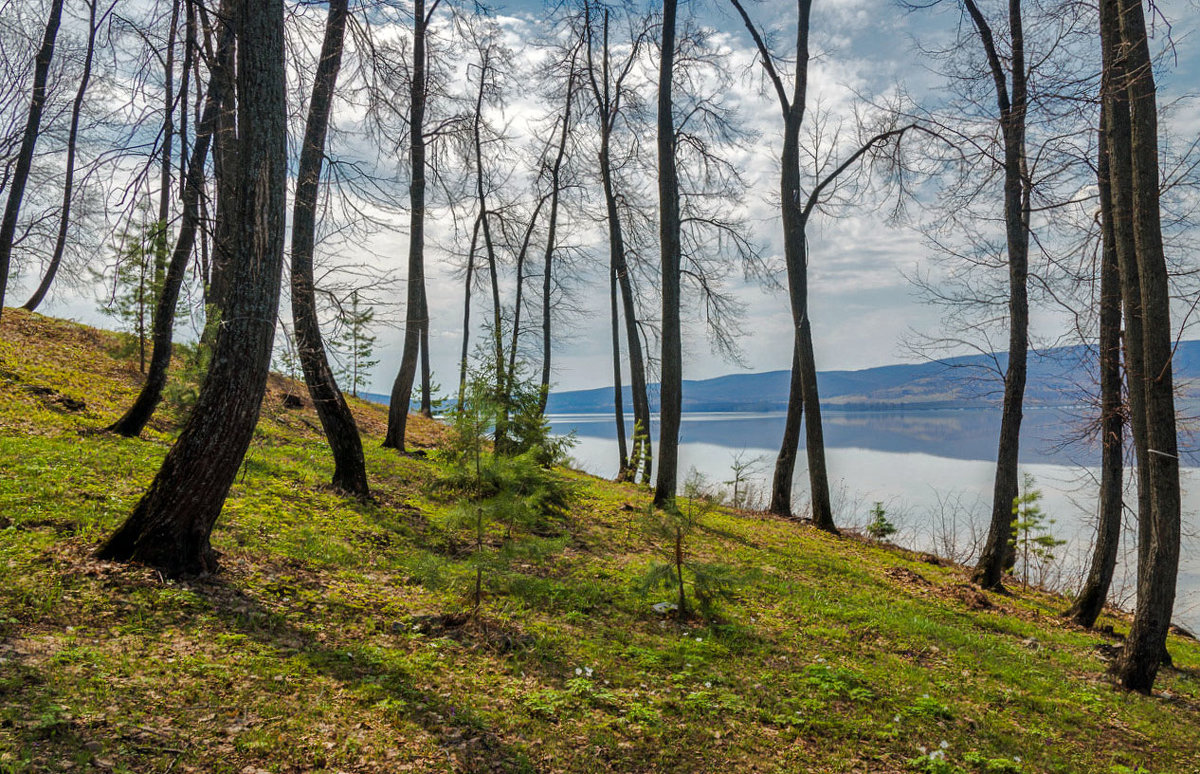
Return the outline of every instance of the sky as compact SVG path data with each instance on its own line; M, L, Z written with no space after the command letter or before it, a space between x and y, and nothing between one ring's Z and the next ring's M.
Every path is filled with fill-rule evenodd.
M938 334L943 312L921 297L907 276L930 268L930 248L918 230L890 224L880 203L868 201L829 217L816 216L809 228L809 298L817 365L820 370L857 369L915 359L909 348L919 332ZM810 78L810 105L817 99L835 115L848 115L860 93L875 97L902 88L920 100L940 98L943 80L926 65L916 46L950 41L961 16L954 2L911 14L897 4L852 0L816 0L812 25L816 57ZM711 2L694 5L702 21L716 30L716 42L725 50L738 78L725 98L757 137L736 155L738 166L750 184L741 205L764 255L777 261L782 249L776 202L781 114L771 95L761 93L753 48L742 24L726 6ZM756 281L736 281L733 288L745 311L740 364L715 354L699 325L690 326L685 339L685 379L702 379L742 370L767 371L791 366L791 320L785 293ZM581 311L555 345L553 382L560 391L612 384L606 277L594 271L576 299ZM434 379L447 389L456 381L462 317L461 279L433 254L427 272ZM1159 6L1169 19L1176 51L1159 83L1164 95L1181 96L1200 87L1200 59L1195 38L1199 6L1192 0ZM359 247L371 262L403 279L407 214L398 215L396 228L369 235ZM387 393L398 367L402 330L380 326L370 391ZM91 295L59 292L41 311L110 326ZM516 44L541 22L541 3L511 2L500 8L510 41ZM748 3L751 15L786 39L795 4L781 0ZM1172 119L1171 128L1184 136L1200 134L1200 112L1189 105ZM515 132L524 131L536 104L518 99L507 113ZM1052 339L1063 321L1050 313L1038 317L1044 338ZM447 223L434 221L429 227L436 243L452 241ZM31 279L27 274L10 293L10 303L21 303ZM600 267L608 260L601 244L590 261ZM398 302L404 295L402 282L394 288ZM485 309L477 305L474 317L479 320ZM1161 19L1156 34L1163 41Z

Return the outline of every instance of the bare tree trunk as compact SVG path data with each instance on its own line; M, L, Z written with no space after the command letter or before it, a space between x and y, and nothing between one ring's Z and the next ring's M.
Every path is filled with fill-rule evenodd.
M8 195L2 220L0 220L0 312L2 312L10 271L11 256L21 204L30 173L42 115L46 99L47 80L62 14L63 0L52 0L42 43L36 57L32 93L25 128L12 175L8 182Z
M361 440L355 420L329 366L321 334L316 304L313 262L317 200L332 102L342 57L344 34L348 13L348 0L330 0L326 31L315 77L298 169L292 225L291 268L292 312L298 354L310 395L335 459L333 486L363 499L370 495Z
M473 225L472 236L468 253L464 290L463 334L460 363L458 397L456 409L461 410L464 404L467 384L470 334L470 324L471 302L475 268L475 254L477 247L481 223L484 214L481 210Z
M229 267L237 248L232 231L237 206L238 188L238 165L239 129L236 119L239 96L234 86L234 73L231 68L220 76L223 80L220 92L222 97L213 139L214 171L216 194L215 220L210 268L210 281L206 299L220 316L224 314L227 300L232 291ZM235 12L239 0L224 0L218 17L228 19ZM211 32L213 26L202 2L199 7L205 27ZM235 40L235 54L239 42Z
M524 299L525 264L532 238L541 209L548 197L542 196L539 200L526 225L521 244L516 257L516 284L514 298L513 316L508 353L507 380L504 389L506 398L504 404L510 403L515 387L518 345Z
M74 178L79 119L90 79L93 61L97 28L96 20L98 0L89 0L89 31L83 69L72 108L68 138L65 177L59 228L52 256L45 273L38 287L23 308L29 311L34 311L44 299L55 278L63 257L69 228Z
M988 536L973 577L983 588L1002 589L1002 573L1013 564L1013 504L1019 489L1019 445L1027 367L1029 312L1027 290L1029 231L1029 190L1025 165L1025 128L1027 96L1021 0L1009 0L1008 10L1011 41L1011 67L1006 69L996 51L991 30L973 0L964 0L985 51L995 85L1004 149L1004 211L1008 257L1009 303L1009 345L991 516ZM1011 72L1011 99L1006 81L1006 70Z
M1092 627L1106 603L1118 556L1123 508L1123 428L1120 354L1121 300L1120 275L1113 221L1114 216L1109 163L1107 106L1102 104L1097 168L1102 232L1099 327L1100 425L1102 456L1098 526L1090 569L1082 589L1066 615L1079 625L1088 628Z
M653 503L660 508L674 504L677 484L678 449L682 402L682 356L680 302L681 227L672 94L676 41L677 0L663 0L657 115L658 181L660 211L660 245L662 280L662 369L661 378L659 462Z
M183 209L179 234L158 295L156 311L153 318L152 349L149 371L137 398L127 411L108 429L126 437L134 437L140 434L159 404L166 381L173 349L173 326L178 298L194 246L200 218L199 201L203 193L205 163L216 127L223 97L223 90L234 47L234 29L225 24L214 62L201 123L197 128L197 136L182 202Z
M552 347L551 329L552 325L552 301L554 257L557 245L557 229L561 188L561 174L569 136L576 77L575 59L572 55L568 77L566 100L562 118L558 147L551 172L550 207L546 245L543 260L542 333L543 355L540 387L541 391L538 410L539 415L544 414L550 387Z
M173 163L174 115L175 103L174 80L175 51L180 8L180 0L173 0L164 69L164 107L163 140L161 151L160 183L158 217L154 244L154 288L161 288L165 278L168 259L165 247L167 239L172 187L171 178Z
M1179 467L1172 370L1173 336L1170 319L1170 292L1160 222L1156 89L1141 0L1118 0L1118 12L1130 111L1130 154L1132 162L1132 216L1143 319L1142 359L1146 425L1144 455L1139 455L1139 465L1148 468L1149 511L1140 513L1140 533L1139 559L1136 613L1120 658L1115 668L1120 684L1127 689L1149 693L1166 651L1166 642L1175 597L1181 537Z
M427 91L426 84L426 70L428 62L426 51L426 31L428 22L425 0L414 0L413 56L410 101L410 128L411 160L409 253L405 332L401 364L391 392L387 430L383 446L404 452L407 423L422 334L429 321L423 318L425 293L424 272L424 234L426 177L425 115Z
M612 66L609 39L609 11L604 9L601 31L601 54L599 67L595 61L591 22L591 2L584 2L587 41L587 70L600 124L599 168L606 209L610 254L610 270L619 287L630 363L630 380L634 418L634 433L632 451L628 459L628 476L631 481L637 476L639 463L643 471L643 483L650 483L652 467L652 448L649 435L651 421L646 381L646 369L631 278L626 259L626 251L611 157L611 137L622 99L624 82L641 41L640 37L635 40L625 66L614 75ZM618 433L624 435L623 419L618 415ZM614 340L614 351L619 358L619 335ZM614 360L615 374L619 380L619 360Z
M616 480L621 481L630 481L637 472L630 469L625 427L621 366L620 329L616 268L610 261L609 278L610 311L614 390L614 414L617 436L619 465Z
M237 11L240 165L237 170L240 205L236 207L236 259L231 265L230 294L209 371L194 410L145 495L130 517L97 553L101 558L122 561L137 560L175 576L211 573L218 565L209 538L254 433L267 380L278 309L285 229L287 163L283 0L259 0L239 3Z

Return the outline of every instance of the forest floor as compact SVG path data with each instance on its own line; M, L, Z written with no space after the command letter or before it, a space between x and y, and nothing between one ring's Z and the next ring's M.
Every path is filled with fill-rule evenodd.
M1162 671L1153 697L1116 691L1105 674L1128 620L1115 612L1102 619L1116 634L1080 630L1060 618L1066 599L1038 592L983 593L969 584L966 569L853 537L835 538L799 523L719 508L706 516L688 551L735 567L745 581L715 620L676 621L656 614L638 582L656 553L640 521L649 498L646 490L563 470L574 491L570 512L540 544L539 556L485 576L487 597L479 615L460 625L452 615L469 609L460 590L434 579L464 577L469 541L445 522L452 503L433 486L439 456L403 457L380 447L386 409L355 400L376 500L368 505L341 497L327 486L333 468L312 409L284 407L288 383L273 376L256 437L213 536L223 569L208 579L176 583L146 568L96 561L92 552L131 510L170 446L188 390L178 385L143 439L122 439L102 431L131 401L141 377L126 338L67 322L5 308L0 333L0 772L517 772L1200 772L1200 645L1173 635L1174 667ZM445 430L418 417L410 434L416 444L436 449Z

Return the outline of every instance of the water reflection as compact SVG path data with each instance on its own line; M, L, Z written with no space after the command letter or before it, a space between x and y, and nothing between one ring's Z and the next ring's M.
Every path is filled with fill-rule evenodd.
M829 412L823 415L829 473L836 517L841 525L864 526L872 503L881 501L900 530L894 542L966 560L982 539L989 516L999 418L997 410L895 412ZM1036 409L1025 412L1021 460L1022 471L1032 474L1044 495L1044 511L1056 520L1054 534L1068 541L1048 582L1064 589L1076 589L1090 555L1096 509L1099 448L1087 440L1081 423L1069 409ZM716 486L731 478L730 466L735 456L760 460L750 485L764 494L782 435L783 413L685 414L681 428L680 471L694 468ZM1195 550L1200 521L1200 472L1193 453L1185 458L1183 477L1185 543L1181 561L1175 620L1194 631L1200 630L1200 552ZM616 474L615 423L610 415L557 415L550 418L555 432L576 434L577 444L571 453L580 469L609 478ZM1128 549L1120 559L1112 599L1121 604L1131 604L1135 559ZM798 462L794 503L802 511L808 498L804 454ZM1128 523L1124 546L1134 546L1133 525ZM1126 501L1134 501L1132 476ZM658 426L653 426L651 436L657 440ZM1065 444L1063 438L1082 438Z

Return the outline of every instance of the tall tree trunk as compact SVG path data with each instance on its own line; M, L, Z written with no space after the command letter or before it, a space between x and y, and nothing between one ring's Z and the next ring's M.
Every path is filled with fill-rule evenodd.
M477 216L472 231L472 236L468 253L464 287L463 333L461 352L459 380L456 410L461 411L465 400L468 376L471 301L475 268L475 256L481 224L484 214L482 210Z
M64 186L59 228L51 260L39 285L23 308L29 311L34 311L44 299L55 278L63 257L69 228L72 198L79 119L90 79L95 46L97 7L99 0L89 0L89 31L82 74L72 107L68 140Z
M46 99L47 80L62 14L63 0L52 0L42 43L36 57L32 93L26 122L12 175L8 182L8 195L0 227L0 312L2 312L10 271L11 257L22 200L32 166L34 152L40 129L40 122Z
M677 0L664 0L663 6L657 113L658 182L660 210L660 246L662 281L662 347L659 460L653 504L659 507L673 506L676 494L679 438L682 403L682 354L680 304L681 227L672 92L676 42Z
M1115 671L1122 687L1149 693L1166 650L1166 642L1175 597L1181 534L1181 509L1178 448L1172 372L1173 336L1170 319L1170 291L1160 224L1156 87L1148 44L1144 15L1140 0L1119 0L1118 6L1130 111L1130 152L1132 163L1132 216L1143 319L1142 345L1146 427L1144 455L1139 457L1139 464L1148 468L1149 512L1139 514L1146 546L1140 547L1135 616Z
M517 358L522 311L524 303L524 285L526 260L539 214L548 197L542 196L539 200L526 225L521 244L516 257L516 284L514 298L513 317L509 340L507 372L507 379L505 387L506 405L510 403L516 386Z
M616 268L610 260L609 279L611 327L611 336L614 388L614 411L618 448L618 470L616 478L619 481L630 481L637 471L631 470L629 463L624 414L621 366L620 329Z
M225 314L227 300L232 291L230 266L237 248L233 232L238 202L239 129L236 118L239 96L235 88L233 68L227 68L219 75L223 80L220 90L222 100L219 107L213 142L214 163L213 168L216 192L215 218L210 266L210 280L206 296L207 303L214 307L217 316ZM239 0L223 0L217 21L230 18L235 11ZM214 26L202 2L199 6L201 18L209 36L213 35ZM234 57L239 42L234 40Z
M239 3L236 16L238 41L237 72L240 165L237 170L240 203L236 208L236 255L232 263L227 312L218 333L211 366L194 410L151 485L131 515L98 552L101 559L141 561L174 576L214 572L218 564L209 538L253 435L265 389L277 317L285 233L287 172L284 27L283 0L259 0Z
M426 37L427 19L425 0L414 0L414 18L412 75L410 87L410 143L411 147L410 220L409 250L405 332L400 368L391 392L387 429L383 446L404 452L407 421L418 360L422 332L429 321L424 318L424 232L426 179L425 114L427 93L426 84Z
M1120 354L1121 302L1120 275L1113 221L1114 216L1109 163L1107 105L1102 104L1098 149L1098 183L1102 231L1099 326L1100 422L1102 457L1098 523L1093 555L1088 575L1080 592L1066 615L1079 625L1088 628L1093 626L1107 600L1118 556L1123 508L1123 428Z
M544 415L550 387L552 347L552 302L554 258L557 246L557 232L561 187L561 174L569 137L575 85L575 60L572 56L568 78L566 101L563 113L557 150L551 172L550 209L546 245L543 258L542 334L543 353L538 414Z
M610 269L619 288L629 355L631 393L634 417L634 434L631 454L628 458L628 474L630 481L637 477L639 464L643 472L643 483L650 483L652 468L652 449L650 441L650 415L646 381L646 371L632 281L627 264L623 230L611 156L611 139L623 95L623 86L641 39L636 39L625 66L614 77L609 41L609 10L604 8L601 31L601 52L599 68L596 63L593 47L591 19L591 1L584 4L587 39L587 71L597 110L600 134L599 165L609 235ZM618 414L618 433L624 434L623 418ZM614 352L619 355L619 336L614 339ZM619 360L614 363L616 375L619 379Z
M137 398L127 412L108 429L126 437L134 437L140 434L159 404L166 381L173 349L173 326L178 298L194 246L200 218L199 201L203 193L205 163L216 127L223 97L222 91L234 49L234 29L226 24L223 31L210 78L204 112L197 134L182 203L183 209L179 234L158 295L156 310L153 318L152 347L149 371Z
M298 354L311 397L336 462L332 485L346 492L365 499L370 494L362 445L356 423L329 365L321 334L316 304L313 262L317 200L332 102L342 57L344 34L348 13L348 0L331 0L324 39L315 77L298 169L292 225L291 266L292 313Z
M1004 150L1004 211L1008 261L1009 307L1009 345L991 516L987 540L974 572L974 580L986 589L1002 589L1002 572L1013 563L1014 514L1012 508L1019 489L1019 446L1027 365L1029 316L1027 290L1029 231L1029 190L1025 165L1025 128L1027 95L1021 5L1021 0L1009 0L1008 8L1011 43L1011 98L1006 81L1006 69L996 52L991 30L973 0L964 0L986 53L995 86Z
M164 107L163 140L161 151L160 185L158 215L153 243L154 249L154 288L162 288L167 269L168 257L166 249L172 188L171 178L173 165L174 113L176 99L174 89L175 51L180 8L180 0L173 0L164 69Z

